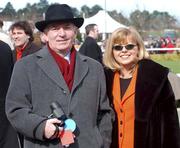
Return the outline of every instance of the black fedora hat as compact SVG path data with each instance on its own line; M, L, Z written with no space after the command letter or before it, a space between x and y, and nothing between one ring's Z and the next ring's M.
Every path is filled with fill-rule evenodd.
M35 23L36 28L41 31L43 32L43 31L47 25L48 25L55 22L70 22L72 23L79 28L80 27L81 27L84 21L84 19L82 18L75 18L73 14L72 9L66 4L53 4L51 5L50 5L45 14L45 20L41 21Z

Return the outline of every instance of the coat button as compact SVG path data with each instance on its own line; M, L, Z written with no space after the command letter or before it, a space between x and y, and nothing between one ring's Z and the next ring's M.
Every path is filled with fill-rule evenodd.
M63 93L66 94L66 91L64 90L63 89Z
M120 133L120 137L122 137L122 133Z
M123 113L123 110L121 109L120 108L120 112Z
M73 117L73 113L70 112L69 115L70 119L71 118Z
M123 123L123 121L120 121L120 125L124 124Z

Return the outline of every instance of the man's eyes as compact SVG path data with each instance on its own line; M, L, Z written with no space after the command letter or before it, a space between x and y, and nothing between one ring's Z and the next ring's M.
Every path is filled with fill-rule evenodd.
M62 29L67 30L72 29L72 26L70 25L66 25L68 26L58 27L52 27L51 30L59 30L60 28L64 28Z

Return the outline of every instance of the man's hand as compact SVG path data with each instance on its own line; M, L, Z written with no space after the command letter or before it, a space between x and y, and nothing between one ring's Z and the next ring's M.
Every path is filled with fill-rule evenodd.
M51 118L53 119L48 119L46 122L44 132L44 137L48 139L51 139L55 133L56 132L56 128L55 124L59 124L62 122L56 118ZM64 129L61 127L57 127L59 128L59 132L60 132Z

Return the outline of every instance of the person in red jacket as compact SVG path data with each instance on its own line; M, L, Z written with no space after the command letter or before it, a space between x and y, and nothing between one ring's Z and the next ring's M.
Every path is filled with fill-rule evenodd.
M166 47L164 48L175 48L175 46L172 42L172 40L168 37L166 38L165 39L166 43ZM171 50L166 51L169 53L173 53L175 51Z

